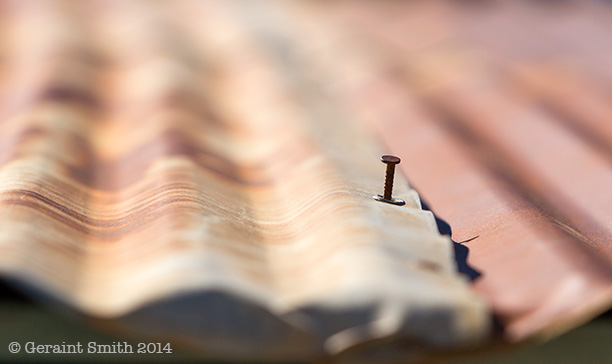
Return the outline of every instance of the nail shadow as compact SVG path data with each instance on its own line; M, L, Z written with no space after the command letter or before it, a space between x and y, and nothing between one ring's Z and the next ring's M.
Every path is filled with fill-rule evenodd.
M421 202L423 210L431 211L434 216L440 234L445 235L449 235L453 244L455 259L457 266L458 272L466 276L471 282L479 277L483 274L472 267L466 262L469 254L469 248L461 244L476 239L478 236L459 243L452 240L452 228L446 221L440 218L430 209L428 204L421 198Z

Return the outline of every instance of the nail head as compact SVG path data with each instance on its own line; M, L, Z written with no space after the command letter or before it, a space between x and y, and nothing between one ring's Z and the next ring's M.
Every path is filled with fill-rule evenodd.
M381 161L386 164L399 164L401 161L402 160L398 157L391 155L384 155L381 157Z

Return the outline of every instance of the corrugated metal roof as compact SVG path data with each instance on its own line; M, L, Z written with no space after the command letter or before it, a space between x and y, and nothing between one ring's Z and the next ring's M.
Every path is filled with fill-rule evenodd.
M339 350L381 333L397 331L448 346L476 343L487 331L486 310L454 272L450 241L436 234L431 215L420 210L417 194L403 182L396 182L398 194L410 202L406 208L387 206L370 199L383 185L379 151L359 129L367 125L403 162L399 167L437 216L440 230L452 234L458 267L472 279L472 291L487 300L503 327L503 338L507 343L557 334L597 315L612 305L611 227L612 137L610 95L610 5L594 1L535 2L351 1L299 2L87 2L14 2L2 3L0 27L0 188L4 203L1 264L4 273L39 286L90 313L105 316L125 315L125 331L167 330L168 335L182 336L167 325L144 324L151 315L162 316L184 299L176 294L212 287L233 287L233 295L190 296L191 302L220 302L231 308L254 301L237 320L242 342L231 332L212 341L208 324L187 313L175 317L195 334L187 342L225 356L238 344L266 358L291 358ZM375 307L382 302L400 304L380 311L405 321L401 328L355 314L344 318L319 311L320 307ZM264 321L274 327L265 338L285 338L285 345L273 349L251 340L247 332ZM311 305L318 309L304 311L312 330L300 331L302 317L284 315L293 308ZM446 331L429 324L443 317ZM367 321L366 331L345 329ZM436 299L419 301L430 288ZM372 294L353 296L350 286ZM409 353L420 352L416 346L403 345ZM216 313L231 319L231 310ZM144 267L134 274L134 261ZM261 307L277 314L266 317ZM419 317L432 319L421 326ZM158 302L137 311L146 302Z
M504 327L504 338L514 341L562 332L610 307L611 178L609 106L607 102L611 75L607 66L612 55L604 45L611 32L608 20L612 14L610 6L599 2L441 2L435 1L362 3L340 2L293 7L291 14L302 21L288 33L307 64L350 116L373 125L391 150L404 159L403 170L432 210L451 227L453 240L468 248L467 264L473 269L474 289L487 297Z
M266 28L267 11L283 10L270 3L258 10L248 3L186 2L99 2L6 2L1 10L0 180L0 270L7 277L95 317L111 319L126 332L163 336L219 358L248 360L305 360L336 354L359 345L389 339L375 345L350 351L379 362L381 345L386 359L401 357L422 358L434 349L459 349L479 345L489 338L490 320L488 308L456 271L450 239L438 233L432 213L422 210L418 196L399 175L394 195L407 201L403 207L378 202L371 197L382 190L384 167L379 161L381 150L359 126L351 124L335 102L320 94L310 78L298 74L284 43Z

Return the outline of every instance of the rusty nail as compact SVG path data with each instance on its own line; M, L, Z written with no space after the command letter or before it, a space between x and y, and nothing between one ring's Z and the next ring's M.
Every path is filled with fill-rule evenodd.
M398 199L393 199L392 196L393 183L395 170L395 166L401 162L400 158L395 156L389 155L383 155L380 160L387 165L385 178L384 191L384 195L379 195L373 196L376 200L393 204L399 205L403 205L406 203L402 200Z

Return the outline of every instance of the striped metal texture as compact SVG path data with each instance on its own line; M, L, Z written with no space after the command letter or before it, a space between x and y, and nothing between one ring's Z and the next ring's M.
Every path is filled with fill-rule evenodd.
M271 24L267 21L292 11L279 3L181 1L177 2L125 2L13 1L0 4L0 272L12 282L141 337L165 337L214 358L248 360L308 360L342 354L353 360L422 359L441 352L477 347L490 339L490 313L487 303L469 288L468 281L456 269L452 241L439 233L432 213L422 210L419 196L400 175L396 177L394 197L406 200L405 207L376 202L371 196L382 192L384 168L379 159L384 150L334 99L319 91L325 89L294 54L279 21Z

